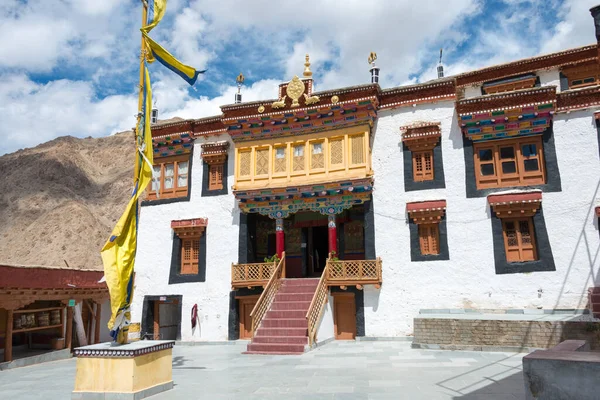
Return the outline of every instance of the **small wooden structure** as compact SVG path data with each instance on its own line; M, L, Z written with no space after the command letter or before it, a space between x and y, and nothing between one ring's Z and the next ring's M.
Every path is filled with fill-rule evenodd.
M72 348L73 306L79 302L85 308L85 313L90 315L86 336L90 342L99 342L102 303L108 299L109 295L106 284L97 282L103 277L103 272L95 270L84 270L61 267L0 265L0 332L1 342L4 348L4 362L13 361L13 339L16 335L42 331L52 337L52 345L53 349ZM94 337L92 341L91 319L95 320Z

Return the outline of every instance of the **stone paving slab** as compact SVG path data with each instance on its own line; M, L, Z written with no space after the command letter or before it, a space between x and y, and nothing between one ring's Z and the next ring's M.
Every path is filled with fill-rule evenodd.
M508 400L523 399L525 391L521 367L522 353L502 353L470 352L412 349L409 342L358 341L354 342L332 342L300 356L244 355L245 343L208 346L175 346L173 350L173 371L174 389L151 397L152 400L178 399L245 400L314 400L325 399L366 400L393 399L422 400L450 399L473 400ZM75 377L75 359L70 359L0 372L0 385L4 399L70 399Z
M463 313L441 313L437 314L429 313L425 313L414 316L414 319L446 319L469 320L496 320L519 321L546 321L550 322L563 321L598 321L590 315L584 314L565 314L561 313L555 314L514 314L510 313L504 314L491 314Z

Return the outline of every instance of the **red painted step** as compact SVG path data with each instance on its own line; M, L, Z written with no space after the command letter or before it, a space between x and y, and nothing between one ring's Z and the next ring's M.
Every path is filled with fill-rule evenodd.
M301 328L266 328L261 326L258 330L255 337L262 336L305 336L309 333L307 327Z
M271 352L300 353L304 352L304 344L293 344L271 343L262 343L258 344L252 343L247 345L247 350L250 352Z
M261 326L267 328L298 328L303 327L301 328L308 327L306 318L287 318L271 319L265 318L262 322Z
M301 319L306 317L307 310L271 310L266 313L265 318L269 319L288 318L296 318Z
M314 287L310 286L283 286L279 289L278 293L282 294L305 293L314 293L316 289L316 284Z
M298 279L285 279L282 284L282 286L316 286L318 283L320 279L316 278L317 279L311 278L302 278Z
M308 311L311 301L277 301L272 304L271 310L275 311L284 310L299 310Z
M256 336L253 341L253 343L281 343L302 344L308 344L308 338L305 336Z
M274 302L283 301L308 301L308 302L312 301L313 295L314 297L314 291L313 293L307 292L309 293L304 293L284 294L280 294L278 293L275 297Z

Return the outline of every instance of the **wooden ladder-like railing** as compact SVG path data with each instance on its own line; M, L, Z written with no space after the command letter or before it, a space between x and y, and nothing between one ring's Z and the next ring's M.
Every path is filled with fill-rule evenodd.
M252 336L253 338L260 325L264 316L270 308L276 294L281 286L282 280L285 276L285 252L283 252L282 257L262 293L255 306L250 314L252 321Z
M326 264L312 300L306 315L308 330L309 347L314 344L319 325L320 320L324 311L328 298L328 291L327 280L329 264L329 259L328 257Z

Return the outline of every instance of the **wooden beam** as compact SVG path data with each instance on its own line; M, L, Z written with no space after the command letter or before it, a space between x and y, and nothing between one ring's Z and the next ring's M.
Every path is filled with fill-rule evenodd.
M5 337L4 362L12 361L12 341L13 319L13 310L8 310L7 315Z
M71 349L72 345L72 339L73 317L73 307L71 307L67 306L67 315L65 341L65 348Z
M96 303L95 327L94 342L95 344L100 343L100 338L99 340L100 334L101 313L101 310L102 306L101 303Z

